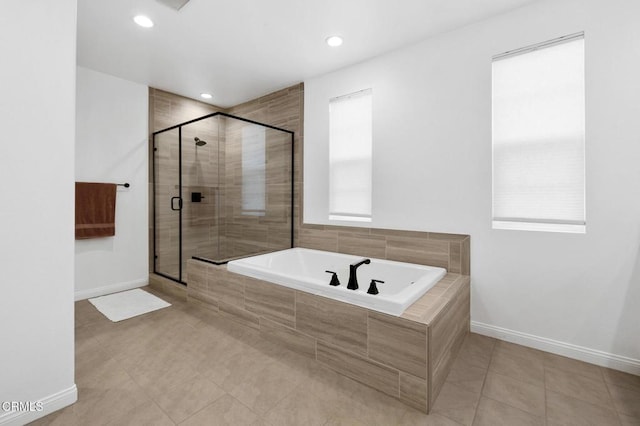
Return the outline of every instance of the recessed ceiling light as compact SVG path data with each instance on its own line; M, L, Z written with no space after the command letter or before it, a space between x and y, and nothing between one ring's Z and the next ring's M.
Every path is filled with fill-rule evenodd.
M331 36L326 39L326 43L330 46L332 47L336 47L342 45L343 41L342 37L338 36Z
M211 99L212 97L212 95L208 93L202 93L200 94L201 98L206 99Z
M146 28L150 28L154 26L154 24L152 20L148 17L143 15L138 15L133 18L133 19L135 23L142 27Z

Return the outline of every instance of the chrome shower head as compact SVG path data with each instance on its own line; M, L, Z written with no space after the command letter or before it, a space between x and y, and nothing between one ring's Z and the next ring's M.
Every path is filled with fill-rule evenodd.
M194 138L197 147L198 146L202 146L206 145L207 142L197 137Z

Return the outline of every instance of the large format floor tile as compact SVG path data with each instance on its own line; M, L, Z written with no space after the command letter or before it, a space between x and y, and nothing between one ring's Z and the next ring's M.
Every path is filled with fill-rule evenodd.
M448 382L446 382L441 391L433 407L432 412L449 418L463 425L471 425L475 415L476 407L480 397L480 393L471 391Z
M482 397L478 406L473 426L510 426L515 425L540 426L544 426L545 421L543 416L537 416L509 405L486 397Z
M576 398L592 404L599 405L605 408L612 408L612 402L606 385L602 377L598 378L594 378L587 376L583 376L570 371L564 371L557 368L546 368L545 382L547 390L552 391Z
M538 387L544 387L544 363L540 360L528 359L506 353L494 353L489 368L490 371L522 381Z
M547 401L546 399L547 411L548 425L603 426L619 424L617 414L613 409L609 409L596 405L588 403L576 398L551 391L547 391Z
M79 402L33 423L39 425L83 426L104 425L268 426L305 425L456 426L603 425L640 426L640 377L627 374L471 333L465 340L430 415L418 411L385 394L344 376L306 356L295 353L261 336L257 330L242 325L198 303L187 303L168 295L149 290L172 303L171 307L117 323L110 322L86 301L76 302L76 382L79 394Z
M490 371L487 376L483 390L483 395L496 401L498 401L536 416L541 417L545 416L545 391L543 387L535 385L503 375L494 373Z

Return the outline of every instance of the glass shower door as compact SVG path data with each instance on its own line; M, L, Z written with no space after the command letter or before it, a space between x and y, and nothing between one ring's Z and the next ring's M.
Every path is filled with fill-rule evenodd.
M293 133L288 131L253 121L217 112L153 133L153 223L154 227L153 266L154 273L184 284L186 280L187 261L191 258L220 265L234 258L289 248L293 246Z
M181 129L177 128L154 134L154 198L155 202L154 209L154 271L158 274L182 283L183 279L181 236L182 231L181 226L183 201L181 187Z
M186 263L188 259L197 258L218 259L219 233L220 226L219 215L218 190L220 185L219 178L220 161L219 157L218 116L213 116L191 122L181 126L182 150L181 158L182 162L182 191L184 202L182 213L182 269L186 271Z

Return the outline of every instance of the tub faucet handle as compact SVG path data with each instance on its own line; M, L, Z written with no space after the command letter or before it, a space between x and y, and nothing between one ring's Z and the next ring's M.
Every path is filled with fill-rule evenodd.
M336 272L327 270L324 272L331 273L332 275L331 280L329 284L332 286L339 286L340 284L338 277Z
M369 294L374 294L374 295L379 293L376 283L384 283L384 281L373 279L372 278L370 285L370 286L367 292Z

